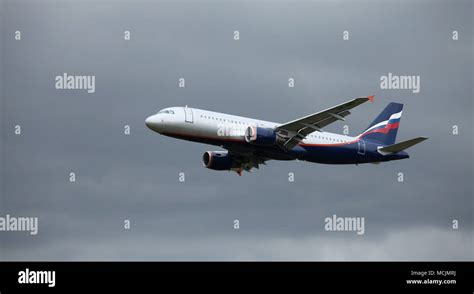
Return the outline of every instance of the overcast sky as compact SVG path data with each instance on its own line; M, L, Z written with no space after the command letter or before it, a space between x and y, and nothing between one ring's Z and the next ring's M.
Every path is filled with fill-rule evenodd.
M230 2L180 1L176 2L56 1L48 2L0 1L1 47L1 179L0 216L39 216L39 234L33 237L23 232L0 232L0 259L9 260L453 260L473 259L473 104L472 1L294 2ZM345 123L349 126L351 135L358 135L390 101L405 103L397 141L425 135L430 139L409 150L410 159L377 165L333 166L302 162L269 162L265 167L240 177L233 173L208 170L200 163L203 152L220 148L164 137L145 128L144 118L168 106L187 106L280 122L288 121L355 98L375 94L377 100L354 109L346 122L337 122L324 130L341 133ZM324 219L332 215L365 217L365 235L359 236L352 232L325 232ZM64 73L96 76L96 93L77 90L55 90L55 77ZM389 73L421 76L421 92L380 89L380 77ZM177 88L180 76L186 79L186 89ZM131 30L131 41L123 40L123 30ZM288 77L295 77L296 88L288 88ZM69 183L69 172L76 172L76 183ZM20 137L13 133L17 123L23 129ZM131 126L131 135L123 135L124 124ZM131 230L124 230L124 219L131 220ZM14 31L21 31L21 41L14 41ZM397 173L404 172L404 183L397 182ZM240 220L240 230L233 230L233 220ZM459 136L452 135L453 124L459 126ZM185 183L178 182L179 172L185 172ZM459 31L459 41L452 40L452 31ZM288 182L288 172L295 173L295 182ZM459 220L459 230L452 229L452 220ZM232 39L235 30L240 32L240 41ZM349 41L342 38L345 29L349 32Z

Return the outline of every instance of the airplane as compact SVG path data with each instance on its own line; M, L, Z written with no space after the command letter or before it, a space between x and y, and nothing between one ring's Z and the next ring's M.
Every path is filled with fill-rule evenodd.
M402 112L403 104L391 102L362 133L355 137L326 132L321 129L337 121L344 121L349 114L351 109L375 98L371 96L357 98L319 112L296 119L282 124L245 117L188 107L172 107L166 108L146 118L145 123L148 128L163 135L179 139L213 145L226 149L225 151L206 151L202 157L203 164L207 169L222 171L234 171L241 175L243 171L249 172L270 160L299 160L324 164L355 164L372 163L377 164L384 162L409 158L409 154L405 150L427 139L426 137L419 137L397 143L395 142Z

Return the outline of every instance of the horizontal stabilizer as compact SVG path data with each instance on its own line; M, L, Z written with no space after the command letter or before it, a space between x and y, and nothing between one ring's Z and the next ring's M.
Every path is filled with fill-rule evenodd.
M383 147L378 149L379 152L388 153L394 153L402 151L415 145L427 139L429 139L425 137L420 137L416 138L405 141L391 145Z

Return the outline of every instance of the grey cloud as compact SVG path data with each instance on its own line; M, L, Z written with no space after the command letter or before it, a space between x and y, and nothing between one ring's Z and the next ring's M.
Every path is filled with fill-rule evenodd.
M2 182L1 213L40 216L40 233L36 238L17 233L0 235L0 258L8 260L25 259L68 260L119 259L158 260L193 259L306 259L329 260L386 259L390 260L423 259L472 259L472 130L472 2L385 2L380 4L373 2L287 2L230 3L208 2L69 2L65 3L4 1L1 5L2 13ZM358 133L392 100L406 104L398 139L424 135L431 139L411 150L411 159L375 166L329 166L298 162L271 162L259 171L239 177L232 173L210 171L203 168L200 159L203 152L220 148L166 138L151 132L143 125L145 117L167 106L184 105L282 122L361 96L375 93L377 101L355 109L347 121L352 135ZM322 219L334 213L349 216L365 216L370 227L363 238L337 238L323 231ZM96 94L54 90L54 77L64 72L96 75ZM379 90L379 77L389 72L421 75L421 93ZM22 30L23 38L19 43L12 40L12 31ZM232 227L233 219L240 219L243 228L237 234ZM14 124L21 124L23 136L15 136L12 132ZM452 124L460 125L461 136L451 136ZM131 42L121 39L124 29L132 30ZM449 40L453 29L460 30L460 41ZM77 183L66 182L70 171L77 172ZM287 78L296 77L296 89L287 88ZM177 88L178 77L186 77L186 89ZM123 230L123 219L132 220L132 230ZM327 131L342 132L342 123L328 127ZM350 41L342 42L342 30L350 30ZM460 230L451 230L452 219L460 220ZM186 172L186 183L178 183L178 172ZM405 173L405 183L395 182L399 171ZM232 40L233 30L240 30L241 41ZM288 183L288 172L295 172L296 183ZM123 136L123 127L131 125L131 136ZM425 251L414 250L414 244L423 244Z

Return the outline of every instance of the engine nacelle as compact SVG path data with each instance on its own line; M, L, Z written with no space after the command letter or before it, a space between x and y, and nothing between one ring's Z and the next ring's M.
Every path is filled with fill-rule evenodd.
M245 139L248 143L256 145L272 145L276 144L277 140L277 135L273 129L263 128L262 127L248 126L245 132Z
M235 163L234 161L228 153L227 151L208 151L203 154L203 162L204 166L210 169L217 170L230 170L235 167Z

